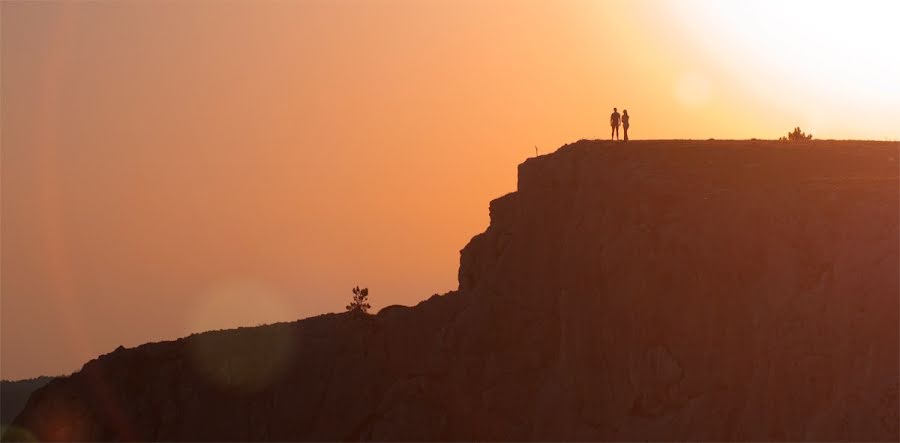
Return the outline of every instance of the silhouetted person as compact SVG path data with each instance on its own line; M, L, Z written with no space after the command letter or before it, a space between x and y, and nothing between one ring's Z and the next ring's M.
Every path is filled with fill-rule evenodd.
M613 112L610 117L610 124L612 129L611 134L611 140L613 139L613 135L617 140L619 137L618 130L620 122L620 114L618 113L616 108L614 108Z
M629 116L626 109L625 111L623 108L623 113L621 117L624 134L623 140L628 142Z

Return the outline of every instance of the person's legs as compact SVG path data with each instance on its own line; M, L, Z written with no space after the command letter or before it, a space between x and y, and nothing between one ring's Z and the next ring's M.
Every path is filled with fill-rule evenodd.
M623 127L624 135L623 139L624 141L628 141L628 125L624 125Z
M615 139L618 140L619 138L619 127L617 124L614 128L615 135Z
M615 126L611 126L611 140L614 140L615 132L616 129Z

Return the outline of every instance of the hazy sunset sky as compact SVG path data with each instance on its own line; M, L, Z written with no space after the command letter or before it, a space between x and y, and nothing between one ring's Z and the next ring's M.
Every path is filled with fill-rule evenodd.
M632 138L776 138L798 125L820 138L900 139L900 2L628 1L303 1L287 2L123 2L0 2L2 118L2 241L0 377L7 379L72 372L90 359L117 347L180 337L197 331L290 320L344 309L354 285L369 286L375 310L390 304L410 304L456 288L459 250L488 224L488 201L514 190L518 162L582 138L606 138L611 107L629 109Z

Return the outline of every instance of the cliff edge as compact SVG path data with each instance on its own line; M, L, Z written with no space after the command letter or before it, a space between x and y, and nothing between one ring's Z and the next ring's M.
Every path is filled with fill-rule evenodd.
M490 202L491 225L461 251L458 290L409 307L392 307L366 318L330 314L289 323L208 333L106 353L69 377L56 379L33 395L5 438L28 435L41 440L561 440L837 440L898 441L900 274L900 142L816 141L800 144L765 141L649 141L621 143L581 141L520 164L517 191Z

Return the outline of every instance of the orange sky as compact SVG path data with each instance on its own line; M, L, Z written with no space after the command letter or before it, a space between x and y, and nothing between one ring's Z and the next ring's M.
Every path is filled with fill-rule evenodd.
M487 225L487 201L515 189L516 165L540 148L543 153L576 139L606 137L606 120L613 106L630 110L632 138L774 138L799 124L821 138L900 139L900 64L896 59L896 2L815 2L785 7L765 3L750 12L739 2L658 1L304 1L290 2L0 2L2 42L2 264L0 376L6 379L71 372L90 358L119 346L173 338L201 330L289 320L344 308L354 285L369 286L375 309L394 303L411 304L455 288L459 249Z

